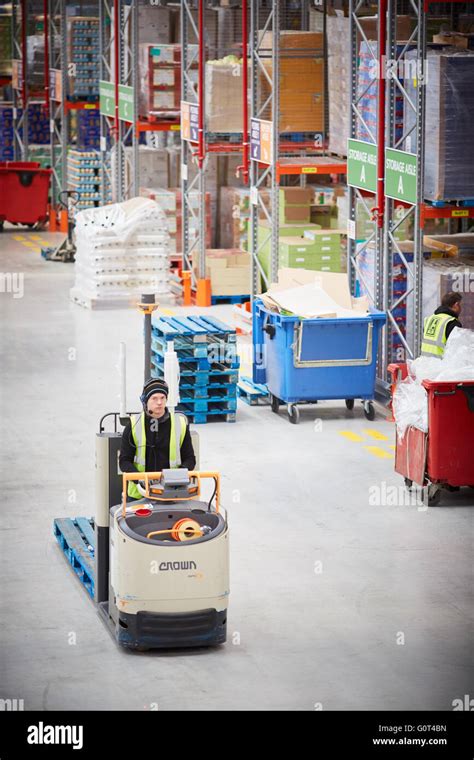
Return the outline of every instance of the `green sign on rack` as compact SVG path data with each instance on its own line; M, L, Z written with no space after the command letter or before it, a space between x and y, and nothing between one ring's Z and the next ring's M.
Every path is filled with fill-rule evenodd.
M372 143L364 142L364 140L355 140L349 139L347 142L347 184L355 187L375 193L377 189L377 146Z
M130 86L119 85L119 100L118 105L119 115L119 119L129 122L133 122L135 118L134 107L134 88Z
M415 205L417 201L417 156L407 152L390 148L386 148L385 153L385 195L394 199Z
M102 80L100 80L99 85L100 107L100 111L104 116L115 117L115 87L113 83Z

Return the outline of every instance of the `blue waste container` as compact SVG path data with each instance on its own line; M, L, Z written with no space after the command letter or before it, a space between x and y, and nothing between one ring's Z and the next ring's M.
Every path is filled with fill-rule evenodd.
M302 319L296 316L285 316L268 310L260 299L255 299L253 306L253 346L254 350L253 379L255 383L266 383L271 394L272 410L277 412L281 403L287 404L290 421L295 423L299 421L298 403L334 399L345 399L348 410L353 408L355 398L364 401L364 411L367 419L374 419L375 413L372 401L375 393L376 362L380 332L386 321L385 313L374 310L367 314L356 318L332 318Z

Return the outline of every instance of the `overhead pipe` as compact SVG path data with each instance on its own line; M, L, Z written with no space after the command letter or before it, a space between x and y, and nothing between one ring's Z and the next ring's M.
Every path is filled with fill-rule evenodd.
M247 0L242 0L242 67L243 65L242 78L243 108L243 125L242 148L243 164L237 167L236 173L238 177L242 169L243 182L248 185L249 180L249 139L248 116L248 22L248 13Z

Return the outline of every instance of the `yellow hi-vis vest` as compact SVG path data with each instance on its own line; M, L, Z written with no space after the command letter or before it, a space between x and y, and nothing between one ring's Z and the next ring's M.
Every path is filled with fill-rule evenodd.
M427 356L441 358L443 357L446 343L446 328L449 322L455 320L455 317L445 314L435 314L424 319L424 330L423 339L421 347L421 356Z
M170 433L169 456L170 468L174 469L179 467L181 463L180 449L186 433L187 419L184 414L176 413L170 413L171 428ZM146 439L145 414L143 411L140 416L131 415L131 428L133 440L136 448L134 460L134 464L138 472L145 472L146 468ZM127 491L129 497L137 499L143 498L134 481L129 481Z

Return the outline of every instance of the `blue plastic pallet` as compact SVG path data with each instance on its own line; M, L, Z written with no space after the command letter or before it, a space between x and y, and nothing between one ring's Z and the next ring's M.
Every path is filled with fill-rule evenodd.
M215 412L220 413L235 412L237 408L237 397L233 398L229 396L228 398L222 398L215 400L203 398L193 399L186 398L181 400L177 407L177 410L192 414L200 412L210 413Z
M184 382L188 383L191 387L198 386L208 386L212 383L217 383L221 379L222 384L229 384L238 382L238 372L233 370L225 370L197 371L193 368L185 365L180 365L180 376L185 379L180 382L180 387L185 387ZM154 365L151 373L153 377L164 377L163 367Z
M215 305L221 303L238 304L243 303L250 300L250 294L244 294L242 295L211 295L211 304Z
M461 207L467 208L474 207L474 199L463 199L465 200L454 201L448 202L450 201L435 200L425 201L430 205L437 208L443 208L455 205L457 207L463 208Z
M212 410L205 413L198 413L184 412L189 421L195 424L204 424L208 422L216 422L220 421L229 422L236 422L236 413L234 412L227 413L217 410Z
M267 405L270 401L268 387L264 384L258 384L253 382L249 377L244 376L241 377L237 386L237 392L239 397L249 405L257 405L261 402Z
M238 361L238 357L236 351L236 342L213 341L204 343L187 342L179 338L173 342L176 353L180 362L189 359L204 359L207 361L211 358L211 365L217 358L226 363ZM167 346L167 340L163 337L153 333L151 343L152 350L160 357L160 361L163 361Z
M60 546L68 561L91 597L94 598L95 576L94 564L95 536L92 518L78 517L74 518L56 518L53 524L54 534Z
M216 318L209 316L191 315L187 317L168 317L152 315L152 326L157 333L163 335L166 340L174 340L174 336L179 337L186 337L191 339L195 342L204 342L208 336L227 336L228 340L236 340L236 334L235 330Z
M191 372L211 372L216 370L221 372L239 368L240 364L240 358L236 356L233 360L222 362L210 361L206 358L189 355L192 352L182 350L179 360L180 370ZM152 350L152 361L156 367L164 367L164 356Z
M213 382L206 385L193 385L193 384L181 381L179 386L180 390L180 394L187 392L191 394L193 398L208 398L211 393L215 390L222 391L226 391L235 397L237 390L236 381L227 383L228 382Z

